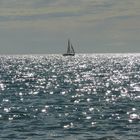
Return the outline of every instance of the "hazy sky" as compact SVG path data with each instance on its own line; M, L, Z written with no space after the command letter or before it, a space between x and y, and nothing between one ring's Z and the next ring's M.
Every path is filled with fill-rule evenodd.
M67 39L70 38L72 42L75 47L76 52L81 53L101 53L108 52L106 53L114 52L118 53L125 52L140 52L140 0L0 0L0 53L3 54L18 54L37 53L35 54L44 53L42 54L51 53L65 53L67 44Z

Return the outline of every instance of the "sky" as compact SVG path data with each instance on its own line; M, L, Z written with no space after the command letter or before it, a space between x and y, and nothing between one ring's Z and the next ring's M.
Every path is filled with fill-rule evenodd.
M65 53L67 46L67 40L70 39L77 53L139 53L140 51L140 0L0 0L0 54L50 54Z

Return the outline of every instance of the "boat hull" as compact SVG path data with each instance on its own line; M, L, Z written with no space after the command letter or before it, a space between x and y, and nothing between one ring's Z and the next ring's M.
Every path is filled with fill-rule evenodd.
M63 56L74 56L76 54L72 54L66 53L67 54L63 54Z

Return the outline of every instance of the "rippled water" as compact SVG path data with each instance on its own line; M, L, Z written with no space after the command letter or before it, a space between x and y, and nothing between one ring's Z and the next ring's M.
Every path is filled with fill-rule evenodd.
M41 56L37 55L29 56L0 56L0 139L9 139L46 140L104 140L140 140L140 54L103 54L97 55L81 54L74 57L64 57L60 55L47 55Z

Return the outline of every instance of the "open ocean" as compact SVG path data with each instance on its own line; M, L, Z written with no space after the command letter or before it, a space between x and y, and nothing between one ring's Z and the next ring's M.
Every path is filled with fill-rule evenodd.
M64 57L60 55L4 55L0 55L0 140L18 140L22 139L27 140L140 140L140 54L78 54L73 57Z

